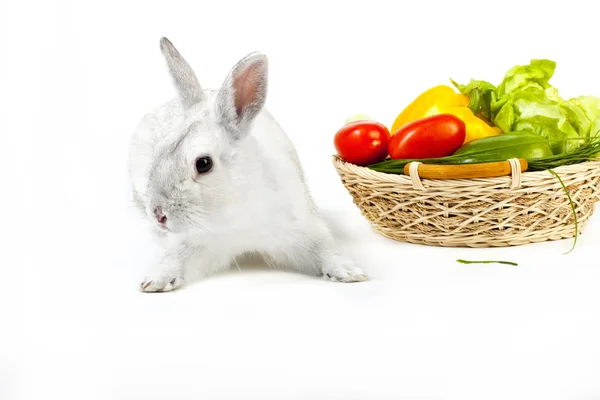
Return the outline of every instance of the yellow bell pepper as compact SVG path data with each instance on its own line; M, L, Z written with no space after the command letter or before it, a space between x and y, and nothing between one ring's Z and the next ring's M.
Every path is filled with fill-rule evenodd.
M470 100L468 97L455 91L451 87L444 85L438 85L426 91L420 95L400 113L392 125L390 132L392 135L396 132L403 126L410 122L437 114L447 113L455 115L465 123L466 129L466 137L464 143L477 139L490 136L497 136L503 132L500 128L491 126L482 119L476 116L468 107Z

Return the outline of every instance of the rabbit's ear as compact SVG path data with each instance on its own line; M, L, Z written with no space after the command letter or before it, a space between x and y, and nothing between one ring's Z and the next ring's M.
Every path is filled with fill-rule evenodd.
M173 81L183 105L187 109L196 104L204 100L202 89L195 74L190 66L170 41L164 36L160 41L160 48L162 53L166 60L168 68L172 77Z
M262 108L265 102L267 92L268 70L268 61L266 56L254 51L238 62L229 73L217 96L216 110L223 123L235 139L239 139Z

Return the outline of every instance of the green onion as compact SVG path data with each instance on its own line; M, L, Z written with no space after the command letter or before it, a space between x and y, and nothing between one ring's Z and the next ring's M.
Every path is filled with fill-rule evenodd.
M571 198L566 186L560 177L556 172L551 169L547 170L552 174L558 179L564 190L570 203L574 218L575 231L575 235L574 240L572 247L568 252L564 253L565 254L571 253L570 252L574 249L577 242L578 232L578 224L577 215L574 204Z
M527 159L528 165L527 171L542 171L561 166L570 165L600 159L600 137L594 137L589 143L582 146L577 149L567 153L540 158L531 159ZM484 154L489 151L474 152L463 155L453 155L445 157L435 158L394 160L389 159L367 166L370 169L380 172L394 174L404 174L404 167L408 164L415 161L421 162L425 164L450 165L479 163L482 161L472 162L463 162L466 158L471 159L476 155ZM485 162L497 162L506 161L505 158L487 159ZM579 138L572 140L583 140Z
M461 259L458 259L457 262L464 264L489 264L494 263L503 264L507 265L518 266L518 264L513 262L505 261L488 261L490 260L482 261L469 261Z

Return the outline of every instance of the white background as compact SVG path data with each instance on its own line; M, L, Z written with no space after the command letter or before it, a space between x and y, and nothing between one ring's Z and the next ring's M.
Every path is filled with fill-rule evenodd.
M442 249L392 242L373 233L350 199L331 164L333 134L349 116L367 112L388 126L407 103L427 88L454 79L464 83L472 77L499 82L508 68L543 56L559 63L553 81L564 97L600 93L598 74L598 20L591 1L550 2L414 1L279 1L0 1L0 147L3 237L0 283L0 399L362 399L600 399L600 266L597 258L600 216L593 217L573 253L565 255L571 240L503 249ZM174 95L158 45L160 36L167 36L190 62L204 87L218 86L236 60L257 49L270 58L270 86L267 105L296 144L312 192L346 251L370 273L370 282L346 285L255 267L216 276L173 293L150 295L137 291L145 270L158 257L129 198L126 162L129 138L141 115ZM512 260L520 266L457 264L456 258Z

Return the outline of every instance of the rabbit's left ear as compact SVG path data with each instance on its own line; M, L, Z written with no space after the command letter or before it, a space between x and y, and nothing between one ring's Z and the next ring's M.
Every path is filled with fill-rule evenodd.
M222 86L217 96L216 103L216 110L223 123L235 140L240 138L264 105L267 93L268 73L268 61L266 56L254 51L238 62L229 73Z
M180 99L185 109L188 109L194 105L204 100L202 89L194 72L190 66L174 46L167 38L163 37L160 41L160 48L162 53L165 58L167 65Z

